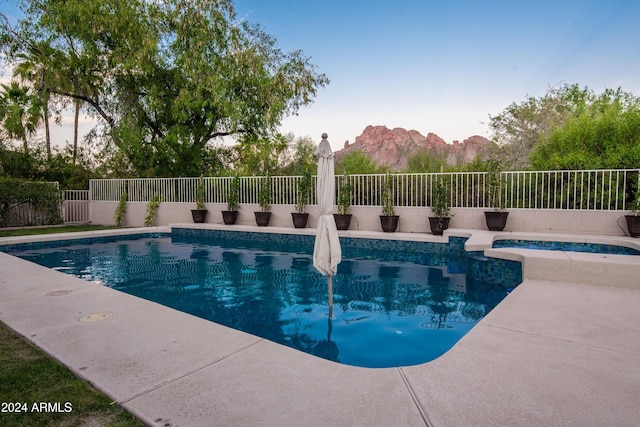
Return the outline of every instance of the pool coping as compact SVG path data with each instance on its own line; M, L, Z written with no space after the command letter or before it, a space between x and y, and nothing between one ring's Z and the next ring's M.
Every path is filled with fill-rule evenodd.
M524 261L524 282L444 356L426 364L402 368L368 369L337 364L146 301L0 253L0 320L68 366L76 374L94 384L149 425L279 425L303 423L309 425L634 425L640 415L636 400L640 385L640 285L632 280L640 276L640 263L628 255L608 256L522 249L485 249L487 255ZM435 240L448 238L426 235L348 231L349 237ZM476 230L449 230L448 235L470 234L467 244L474 249L496 237ZM113 315L99 322L79 322L83 316L106 312ZM167 232L169 228L157 227L117 231L122 233ZM607 279L607 269L622 268L620 281ZM282 232L275 228L241 226L245 231ZM109 232L86 232L98 236L115 233ZM56 240L60 237L48 235L44 240ZM315 233L314 228L295 233ZM548 274L556 280L540 280ZM546 236L530 233L538 239Z
M393 240L420 241L438 243L447 243L449 236L468 238L464 248L468 251L482 251L492 248L494 242L498 240L534 240L602 244L629 247L640 251L640 239L636 239L626 236L581 235L562 233L499 232L471 229L454 229L447 229L442 236L436 236L429 233L415 232L401 232L387 233L380 231L360 231L350 230L338 231L339 236L343 237ZM0 238L0 246L28 242L42 242L56 240L64 240L88 237L96 237L154 233L170 233L173 228L183 228L245 232L315 235L317 229L311 228L271 227L261 227L244 225L199 224L189 223L174 223L165 226L139 227L67 233L55 233L38 235L16 236Z

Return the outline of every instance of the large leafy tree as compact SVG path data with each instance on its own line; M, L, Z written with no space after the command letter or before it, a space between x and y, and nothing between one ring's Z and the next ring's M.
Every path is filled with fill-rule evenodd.
M630 93L619 90L606 89L601 95L593 95L586 104L563 122L544 135L534 149L531 156L532 167L542 169L560 169L637 168L640 164L640 98Z
M569 118L583 110L593 95L587 88L581 88L577 85L569 85L565 84L549 89L542 97L529 96L522 102L510 104L504 111L497 115L490 117L490 126L492 133L492 139L497 145L491 157L499 157L505 167L515 169L524 169L530 166L529 157L535 146L556 127L562 125Z
M606 89L600 95L585 87L565 84L549 90L543 97L529 97L521 103L513 103L499 115L491 118L490 124L493 131L493 139L497 144L493 157L502 160L505 166L510 168L559 169L624 168L636 168L640 163L640 98L621 89Z
M287 136L278 134L271 137L262 137L252 134L246 134L235 147L236 167L236 172L243 175L279 175L288 146Z
M300 51L285 53L278 48L276 41L258 26L237 19L231 0L67 0L33 0L22 2L26 17L13 27L4 19L1 24L2 50L8 61L19 63L21 54L30 53L30 59L39 58L41 70L46 70L42 82L48 92L80 102L100 121L105 137L121 152L138 174L149 176L174 176L197 175L209 169L212 144L218 137L252 135L257 141L273 133L283 118L313 101L317 90L329 82ZM40 48L45 42L49 49Z
M287 175L296 175L301 176L306 174L304 173L316 174L318 161L315 153L317 148L316 144L310 136L298 137L297 138L291 133L285 136L288 139L289 151L286 161L286 165L282 168L282 174Z

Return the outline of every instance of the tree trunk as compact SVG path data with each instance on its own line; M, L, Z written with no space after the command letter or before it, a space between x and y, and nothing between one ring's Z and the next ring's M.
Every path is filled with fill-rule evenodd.
M45 129L45 136L46 142L47 158L49 160L51 160L51 140L50 131L49 120L48 105L44 104L46 105L43 108L43 114Z
M76 99L74 101L75 108L74 127L73 151L73 163L75 166L77 157L78 139L79 116L80 106L80 101Z

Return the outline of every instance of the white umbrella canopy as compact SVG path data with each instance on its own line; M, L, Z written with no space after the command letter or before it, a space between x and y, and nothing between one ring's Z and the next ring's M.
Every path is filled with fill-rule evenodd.
M329 317L332 318L332 276L336 274L338 265L341 261L342 253L334 218L333 209L335 198L334 155L327 139L327 134L323 132L321 141L316 151L318 159L317 186L317 200L319 213L313 257L313 265L321 274L328 276L329 296Z

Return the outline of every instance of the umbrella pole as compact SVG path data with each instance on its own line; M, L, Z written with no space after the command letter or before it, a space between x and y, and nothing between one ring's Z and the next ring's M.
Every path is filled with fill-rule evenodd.
M328 292L329 312L329 319L332 319L333 315L333 301L332 280L332 275L328 275Z

